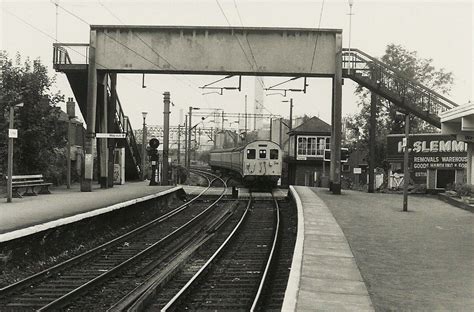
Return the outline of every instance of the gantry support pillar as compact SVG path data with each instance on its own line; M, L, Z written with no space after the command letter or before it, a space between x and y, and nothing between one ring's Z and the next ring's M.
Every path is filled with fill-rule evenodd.
M81 182L81 192L92 192L93 166L93 159L95 143L95 135L97 99L97 82L96 53L96 31L92 29L90 33L89 56L88 74L87 97L87 125L85 145L85 155L83 173L83 178Z
M117 75L118 74L114 73L109 74L110 82L110 87L111 95L110 100L107 104L108 109L107 110L107 125L108 133L112 133L115 132L115 122L114 124L115 119L117 100L116 85L117 79ZM108 177L107 181L108 183L108 187L113 187L114 183L114 156L116 143L116 139L108 139Z
M336 43L335 74L333 78L333 90L332 113L331 155L330 172L330 190L335 194L341 194L341 155L342 123L342 34L340 33L335 34Z
M98 122L98 132L103 133L108 133L108 96L107 92L108 76L106 73L99 73L98 75L99 85L97 105L99 119ZM100 156L99 169L99 181L101 188L108 188L108 161L109 157L108 142L108 138L102 138L97 141L98 147L98 153Z

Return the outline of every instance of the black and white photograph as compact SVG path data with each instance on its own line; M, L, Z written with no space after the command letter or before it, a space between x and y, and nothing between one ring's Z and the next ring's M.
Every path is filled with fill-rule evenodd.
M474 311L474 1L467 0L0 0L0 311Z

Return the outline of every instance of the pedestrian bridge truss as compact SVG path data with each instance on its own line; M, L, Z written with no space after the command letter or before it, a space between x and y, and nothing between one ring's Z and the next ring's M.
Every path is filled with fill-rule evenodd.
M342 54L343 68L343 76L351 79L364 87L388 100L402 109L418 117L432 125L441 128L440 113L457 106L457 104L425 86L413 80L406 77L400 72L375 58L357 49L344 49Z

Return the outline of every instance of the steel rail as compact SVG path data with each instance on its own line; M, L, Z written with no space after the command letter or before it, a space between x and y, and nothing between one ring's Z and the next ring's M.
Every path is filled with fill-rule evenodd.
M99 252L111 247L122 240L139 233L156 224L164 221L175 215L183 210L198 198L211 187L209 186L199 194L188 202L165 214L135 229L94 248L81 254L53 266L35 274L17 282L6 286L0 289L0 295L3 295L8 292L14 291L17 289L30 284L40 278L46 277L52 273L64 268L71 264L84 260L95 255L95 253Z
M276 224L274 233L274 237L271 250L268 257L264 272L252 305L250 311L253 312L257 309L257 306L260 300L261 295L272 263L276 248L278 240L280 239L279 235L280 221L280 215L279 206L277 201L274 197L272 192L272 198L274 202L276 210Z
M157 288L160 288L173 272L183 265L188 258L205 243L215 236L217 230L227 222L229 218L233 215L235 207L233 207L223 212L219 211L220 215L209 223L209 227L199 235L188 239L192 243L189 243L185 250L173 255L173 260L159 271L158 273L148 277L148 280L142 284L138 286L113 306L108 309L107 312L128 311L140 311L144 309L144 305L148 301L150 297L154 295Z
M165 312L169 309L173 307L178 301L187 291L189 289L196 283L198 279L217 258L235 235L240 228L248 213L252 201L251 198L248 202L246 209L238 223L226 239L216 251L208 260L199 270L181 289L161 310L161 312Z
M208 181L208 186L188 202L145 224L124 234L81 254L55 265L12 284L6 286L0 289L0 296L6 298L7 298L7 294L17 291L52 275L56 272L63 270L72 265L75 264L84 262L102 252L109 249L123 241L146 230L151 227L164 221L181 212L187 208L207 191L211 188L211 180L205 177Z
M92 287L101 282L105 279L111 276L135 261L140 259L148 254L161 245L165 243L179 234L189 227L193 225L197 222L213 208L221 199L225 193L225 188L221 195L210 205L193 218L180 227L143 250L107 271L76 288L39 309L36 311L43 311L59 309L67 305L68 301L82 293L87 291L87 289ZM205 178L209 181L209 186L206 190L210 189L211 181L208 177Z

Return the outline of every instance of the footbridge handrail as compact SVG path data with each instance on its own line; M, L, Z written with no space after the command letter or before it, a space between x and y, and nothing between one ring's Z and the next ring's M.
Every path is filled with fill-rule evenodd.
M134 160L137 170L139 173L144 169L140 167L142 154L141 155L137 145L137 142L135 137L134 132L129 119L124 114L118 94L116 94L116 98L115 117L116 123L119 127L120 132L126 133L126 139L128 144L130 148L131 155ZM111 89L109 84L107 88L109 99L111 101ZM145 157L145 155L142 156Z
M367 71L376 76L379 83L384 84L386 87L391 88L395 87L399 92L401 87L403 87L402 92L406 92L408 89L412 89L412 95L421 94L422 96L422 104L425 102L424 99L428 100L428 106L432 103L440 105L445 109L450 109L458 105L437 92L408 77L400 71L390 66L358 49L351 48L350 50L345 48L343 51L342 62L343 60L343 69L346 70L348 76L353 75L358 71ZM393 81L390 82L383 80L387 77ZM374 67L377 72L373 73ZM352 69L354 72L350 73ZM400 82L403 85L399 85Z
M89 62L89 44L85 43L53 43L53 65L75 65L73 64L87 65ZM69 51L71 51L81 56L79 59L71 58Z

